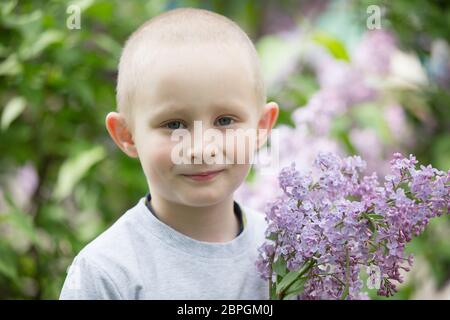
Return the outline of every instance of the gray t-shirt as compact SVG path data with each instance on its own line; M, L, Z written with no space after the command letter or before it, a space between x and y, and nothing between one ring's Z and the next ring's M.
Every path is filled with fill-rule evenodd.
M221 299L268 299L268 283L259 276L255 263L258 256L258 249L265 240L264 234L267 224L262 213L245 206L240 206L246 224L242 232L234 239L225 243L216 243L199 241L182 234L161 221L145 206L145 197L141 197L137 204L126 212L109 228L90 243L76 256L70 268L60 295L60 299Z

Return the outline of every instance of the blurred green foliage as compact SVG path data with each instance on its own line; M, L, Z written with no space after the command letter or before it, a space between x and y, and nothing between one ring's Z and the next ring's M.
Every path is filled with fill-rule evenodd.
M115 86L117 65L122 45L130 34L146 20L166 10L181 6L203 7L229 16L238 21L252 34L256 34L260 20L260 4L253 1L121 1L117 0L43 1L1 1L0 6L0 103L2 110L0 143L2 190L10 211L0 214L0 299L15 298L53 299L58 297L69 264L80 249L111 224L140 197L146 193L147 185L137 160L128 158L116 148L106 131L104 121L106 113L115 109ZM21 207L9 196L6 181L17 168L31 163L36 169L38 177L37 187L32 191L30 204ZM66 26L70 4L81 7L81 28L71 30ZM19 182L26 185L27 181Z
M202 7L226 15L239 23L256 42L264 33L264 14L270 7L278 6L287 12L298 5L296 1L172 1L162 0L140 1L98 0L67 1L63 0L40 1L25 0L20 1L1 1L0 6L0 104L1 108L0 135L0 180L6 211L0 212L0 299L57 299L66 274L66 269L78 251L110 225L141 196L147 191L147 184L138 161L127 157L119 151L107 134L104 124L105 114L115 109L115 84L118 60L124 40L146 20L164 11L180 6ZM416 30L402 19L404 7L419 14L415 18L424 24L422 32L449 40L449 7L441 2L427 5L428 10L422 10L422 2L398 1L385 3L391 9L391 27L404 41L404 45L420 53L425 59L429 54L417 43ZM435 87L424 97L438 123L433 132L421 132L420 122L416 123L418 135L424 138L416 151L420 160L444 169L449 169L450 149L448 114L450 101L448 91ZM450 253L449 242L434 238L430 230L412 244L412 248L424 253L430 261L439 283L444 283L450 277ZM269 98L289 107L304 105L318 86L313 76L307 69L301 74L291 78L278 96ZM30 188L29 201L21 204L13 198L7 183L17 169L29 164L36 168L37 178L35 186L26 175L15 182L21 192L26 193ZM326 33L318 33L315 40L331 48L338 57L348 60L345 41ZM73 3L81 8L81 29L67 29L68 8ZM289 108L281 110L278 123L292 124ZM401 297L408 297L409 288L405 288ZM431 244L435 247L434 254L427 249Z

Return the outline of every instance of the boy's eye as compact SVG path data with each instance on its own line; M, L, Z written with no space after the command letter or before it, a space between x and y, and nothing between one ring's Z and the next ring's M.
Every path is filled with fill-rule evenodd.
M166 128L173 129L173 130L180 129L181 126L184 126L181 121L173 121L169 122L164 125Z
M235 120L230 117L222 117L217 120L218 124L222 126L230 125L230 124Z

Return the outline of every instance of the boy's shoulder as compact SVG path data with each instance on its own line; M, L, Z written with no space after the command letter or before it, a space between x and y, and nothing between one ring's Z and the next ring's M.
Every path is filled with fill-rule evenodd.
M139 225L140 205L141 199L136 205L129 209L107 229L86 245L76 256L68 269L68 274L61 292L60 299L119 299L130 294L122 289L123 284L130 283L136 280L136 275L135 268L138 267L134 251L133 242L133 231L138 232Z

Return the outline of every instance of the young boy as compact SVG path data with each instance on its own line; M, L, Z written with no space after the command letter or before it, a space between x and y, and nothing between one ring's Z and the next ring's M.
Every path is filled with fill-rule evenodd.
M186 131L194 135L194 121L201 124L203 129L223 133L227 130L250 129L265 129L267 134L258 134L253 150L244 151L250 153L263 146L278 116L278 106L275 102L267 103L257 53L250 39L236 24L224 16L203 9L181 8L166 12L150 20L133 33L126 43L119 64L117 91L118 113L110 112L106 118L107 130L119 148L129 156L139 159L150 191L119 218L113 225L85 247L73 260L59 299L268 299L268 283L260 278L255 265L259 247L265 239L266 224L263 213L255 211L233 200L233 193L245 179L250 169L250 163L236 163L235 157L241 150L231 143L212 150L210 157L233 154L234 163L221 162L204 164L205 141L188 146L187 157L191 160L190 164L174 161L174 150L176 143L171 137L175 132Z

